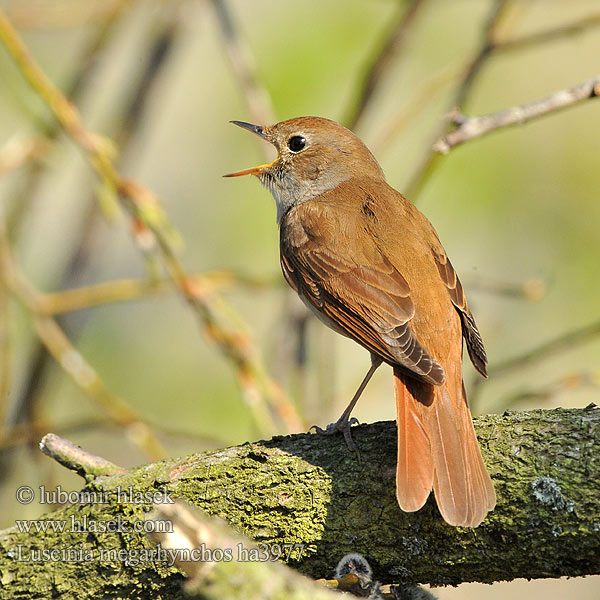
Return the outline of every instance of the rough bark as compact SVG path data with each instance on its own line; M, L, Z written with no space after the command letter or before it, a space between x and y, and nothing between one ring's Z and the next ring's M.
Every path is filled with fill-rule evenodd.
M311 577L330 577L339 559L349 552L360 552L368 558L377 579L384 582L426 582L437 586L471 581L490 582L514 579L600 574L600 409L592 405L585 409L538 410L480 417L475 420L477 433L498 494L498 505L478 529L452 528L442 521L431 499L419 513L403 514L397 506L394 493L396 430L394 423L387 422L355 427L353 435L361 451L362 462L349 453L341 436L294 435L150 464L124 474L97 476L86 484L84 491L112 494L110 502L66 506L44 517L52 522L72 522L114 520L129 524L142 520L150 505L118 502L115 491L168 492L224 519L256 542L264 544L304 544L301 557L296 551L288 563ZM0 535L0 580L4 591L10 590L10 598L39 598L67 592L78 598L180 598L182 575L174 568L148 560L140 553L152 547L141 533L100 533L54 532L51 527L44 533L20 533L13 528ZM31 560L39 550L86 548L96 555L90 560ZM119 549L126 555L140 560L98 560L99 550Z

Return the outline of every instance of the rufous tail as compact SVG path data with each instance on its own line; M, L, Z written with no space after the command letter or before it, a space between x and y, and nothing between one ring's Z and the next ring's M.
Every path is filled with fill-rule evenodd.
M460 375L448 378L445 384L436 386L415 380L394 369L394 379L398 432L396 489L398 502L402 510L409 512L421 509L433 488L438 508L445 521L454 526L477 527L495 505L496 499L493 485L482 459Z

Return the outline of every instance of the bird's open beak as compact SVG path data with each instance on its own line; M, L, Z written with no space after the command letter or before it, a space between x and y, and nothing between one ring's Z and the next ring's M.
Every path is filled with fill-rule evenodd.
M271 163L261 165L247 169L224 175L222 177L236 177L246 175L255 175L257 176L264 172L264 170L272 166L275 161L278 157ZM262 126L252 124L240 121L230 121L231 123L248 130L254 133L267 141L271 142L265 135Z

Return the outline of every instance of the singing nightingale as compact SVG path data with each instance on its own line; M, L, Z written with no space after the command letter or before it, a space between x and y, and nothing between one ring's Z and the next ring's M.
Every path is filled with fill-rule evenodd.
M400 509L410 512L422 508L433 488L440 514L450 525L476 527L496 504L494 488L483 461L469 411L461 374L463 338L474 367L485 377L487 359L482 341L458 278L429 220L413 205L387 183L383 171L369 149L351 131L329 119L302 116L265 127L238 121L231 122L252 132L274 145L279 156L271 163L229 174L226 178L250 174L257 176L275 197L280 234L280 260L285 279L315 315L329 327L359 343L371 353L371 367L341 419L320 432L343 432L351 448L350 413L375 370L384 362L393 368L398 438L397 449L396 494Z

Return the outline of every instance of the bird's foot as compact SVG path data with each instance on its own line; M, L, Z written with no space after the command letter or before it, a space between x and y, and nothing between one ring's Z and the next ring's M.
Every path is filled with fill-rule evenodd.
M343 415L338 421L328 424L325 429L322 428L314 424L309 430L310 431L314 429L317 434L328 435L332 435L338 433L343 433L346 444L350 451L356 453L359 462L361 459L360 453L351 435L351 425L359 423L358 419L354 417L349 419Z

